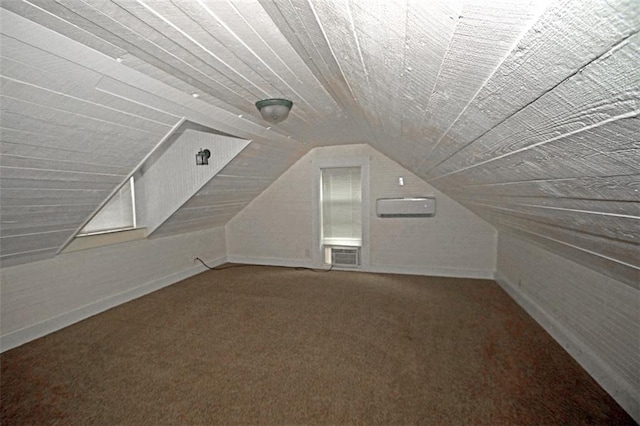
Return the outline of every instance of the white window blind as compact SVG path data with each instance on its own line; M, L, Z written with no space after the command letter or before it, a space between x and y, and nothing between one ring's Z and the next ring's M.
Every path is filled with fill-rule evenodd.
M78 235L84 235L109 232L135 228L136 224L135 215L135 205L134 182L132 177L109 201L87 224Z
M322 169L321 177L322 185L321 197L322 221L322 243L326 245L337 245L360 246L362 239L362 209L361 172L360 167L350 167L348 168L330 168Z

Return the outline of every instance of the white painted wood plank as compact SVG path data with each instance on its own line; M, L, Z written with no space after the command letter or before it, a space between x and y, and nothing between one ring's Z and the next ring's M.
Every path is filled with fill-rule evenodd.
M417 0L409 0L407 9L406 38L404 65L402 77L403 85L402 98L402 139L406 141L422 141L423 137L420 131L421 124L425 117L438 111L430 111L428 106L441 69L442 64L459 21L463 5L463 1L440 1L427 3ZM403 162L409 161L410 156L404 156Z
M2 8L9 10L30 20L38 23L50 29L82 43L113 58L118 58L126 51L118 47L91 33L92 28L85 30L71 22L80 23L80 19L70 10L53 1L32 0L28 1L13 0L2 3Z
M142 34L149 40L189 64L211 79L246 98L254 97L258 99L263 98L266 94L257 82L261 80L254 74L251 79L244 77L240 71L246 69L246 65L240 61L232 53L222 56L224 52L229 50L224 46L213 42L206 31L198 25L178 7L171 3L164 3L144 1L136 3L114 0L133 17L137 18L139 22L133 21L123 14L119 20L122 24L138 29L146 29ZM207 27L217 28L216 33L226 32L226 28L219 24L214 26L211 21ZM206 8L199 7L196 14L207 16ZM150 29L138 24L143 21ZM210 42L209 46L204 44Z
M362 140L375 140L372 128L368 126L366 120L351 88L338 64L323 30L320 24L315 18L315 14L311 5L307 2L293 4L289 1L275 3L269 0L259 0L261 5L300 57L302 57L317 79L337 103L343 107L347 117L359 131Z
M4 237L44 233L62 231L67 231L72 234L78 227L78 223L79 222L61 219L60 220L50 221L46 225L30 223L14 223L2 222L0 229L0 236Z
M29 212L24 212L24 208L20 208L15 211L10 211L10 208L3 208L2 217L2 224L9 229L24 229L28 231L28 227L32 226L35 228L56 225L61 225L56 229L69 229L68 222L74 222L81 224L97 206L88 209L81 206L68 206L46 207L42 208L41 211ZM57 248L61 247L58 244Z
M4 188L3 193L0 197L1 208L10 207L50 206L95 206L99 204L105 199L108 194L91 196L74 194L74 197L59 196L55 192L47 191L39 192L40 196L27 198L23 196L14 196L7 194Z
M635 143L640 118L632 117L614 121L553 140L535 148L522 150L496 159L483 166L464 168L454 173L429 180L442 188L467 184L495 183L503 181L530 180L549 178L571 178L606 175L625 175L637 172L638 168L633 165L638 154L629 157L631 163L619 161L608 155L621 148L626 149Z
M220 227L224 228L224 226L233 215L233 214L229 215L218 215L214 218L210 218L181 222L175 222L171 220L164 223L149 239L163 238L169 236L180 234L196 232L205 232L210 229Z
M581 232L552 225L536 222L497 211L491 211L482 207L464 203L477 214L496 225L501 232L516 232L530 240L538 243L555 254L565 257L637 288L640 282L637 278L639 273L638 266L638 259L639 245L635 243L614 240L600 236Z
M129 158L129 154L135 153L136 149L124 150L118 146L112 146L113 135L105 134L94 134L90 136L85 133L72 133L53 135L53 129L48 133L43 133L48 129L43 126L38 126L32 121L33 126L20 125L21 129L8 128L7 126L12 124L0 120L0 140L4 143L3 146L12 145L20 145L34 150L41 149L46 152L58 151L58 156L62 153L69 153L70 157L79 158L85 158L89 161L98 161L121 164L123 166L134 165L135 159ZM92 140L93 144L86 144L87 140Z
M117 184L112 181L95 181L93 182L81 179L72 181L59 176L54 179L44 178L46 179L39 179L32 177L26 177L10 178L2 172L0 183L0 187L4 190L10 188L23 190L22 189L33 191L52 189L55 190L78 190L82 191L86 190L91 191L98 190L111 192Z
M115 79L122 89L111 94L130 100L131 93L142 92L161 94L163 98L172 100L190 113L180 115L213 128L248 139L260 139L280 140L285 143L300 144L295 138L289 139L276 132L254 124L226 111L195 99L189 94L157 81L153 80L146 76L83 46L76 44L65 38L51 31L37 25L8 11L1 15L2 23L2 33L64 58Z
M3 125L5 120L12 124L16 119L9 121L13 117L44 121L46 125L50 124L72 129L79 128L86 132L115 135L126 133L128 138L135 142L148 143L149 139L155 142L168 131L169 127L158 124L152 124L148 130L140 128L139 123L123 124L79 113L70 112L62 109L37 103L37 98L31 98L27 101L7 96L3 94L1 98L3 114Z
M535 243L551 253L570 260L585 266L590 269L598 271L609 277L613 278L635 289L638 289L639 277L640 271L636 268L620 262L615 259L601 256L595 253L583 250L571 244L560 241L542 234L531 233L528 229L515 228L511 228L504 226L500 226L500 232L510 232Z
M168 86L154 84L131 86L111 78L105 78L97 85L98 89L119 97L154 107L164 112L187 118L190 121L230 134L247 139L253 140L258 143L266 140L290 146L294 149L302 144L298 141L280 134L277 128L267 128L248 122L242 118L228 112L219 110L208 104L179 91L172 92Z
M59 170L33 169L27 168L0 167L0 176L4 179L26 179L46 181L51 181L99 183L109 183L115 186L123 181L126 176L113 174L78 172Z
M36 262L50 258L54 256L57 250L57 247L50 247L37 250L32 252L22 253L9 254L5 256L0 256L0 268L6 268L26 263Z
M474 184L451 188L446 191L455 196L504 196L555 197L569 199L573 198L577 199L635 201L640 200L640 174L614 176L549 179L526 180L485 184Z
M318 124L318 117L314 121L306 111L315 107L301 108L300 99L292 94L275 89L265 82L263 78L246 64L242 57L237 57L238 53L230 51L228 47L214 39L205 28L217 28L216 36L227 33L228 27L225 23L209 21L206 27L198 25L177 7L170 3L143 3L143 6L137 7L129 2L123 2L129 11L141 20L155 28L162 36L153 33L149 36L153 42L165 47L168 51L189 64L194 64L196 69L218 84L222 83L225 87L242 96L245 101L240 103L232 99L228 99L217 91L206 91L216 98L235 106L242 112L251 114L255 111L254 102L267 97L290 97L298 107L292 110L289 120L296 119L308 125ZM197 7L195 2L191 7L196 7L196 16L208 16L211 9L203 7ZM215 12L220 12L221 7L214 7ZM186 3L181 7L189 7Z
M531 235L537 236L542 240L549 239L563 243L564 245L573 247L573 253L572 258L579 256L578 251L590 253L597 255L602 258L609 259L608 263L615 262L638 266L638 245L630 242L616 240L596 235L584 233L552 225L542 223L498 213L483 211L485 213L494 215L499 226L503 226L521 231ZM581 259L581 263L588 263L590 256Z
M53 170L58 170L68 172L80 172L117 175L125 176L132 170L127 167L121 167L84 162L48 159L45 157L36 157L40 155L36 150L32 157L11 155L12 154L3 154L0 160L0 166L5 167Z
M215 48L222 60L228 63L237 59L243 62L243 66L232 66L237 70L243 69L243 77L253 80L252 72L258 76L259 87L271 98L279 94L295 98L298 102L294 111L303 106L304 110L311 111L313 116L326 118L340 112L340 107L320 84L309 84L304 82L313 82L315 78L303 61L295 52L275 26L265 15L264 11L252 4L242 1L223 3L205 3L201 8L191 1L178 5L188 16L215 39ZM225 31L213 31L209 29L223 26Z
M459 150L550 91L557 85L579 72L596 57L604 55L632 33L637 32L640 18L637 13L637 6L634 0L620 1L613 4L604 0L574 0L553 3L520 41L516 47L486 83L460 117L454 122L441 142L424 160L420 170L430 170Z
M548 93L478 139L427 174L427 178L434 178L463 170L474 165L482 165L523 149L532 148L587 129L594 129L619 117L633 116L640 113L640 88L640 73L637 69L636 64L640 47L640 34L628 38L627 43L610 54L593 61L578 74L567 80Z
M481 202L487 204L494 204L504 206L512 205L522 207L543 208L561 211L565 210L588 211L595 214L600 213L604 215L610 214L615 215L634 216L640 218L640 196L638 200L626 202L607 200L581 199L572 199L552 197L526 197L501 195L495 196L489 196L477 194L472 194L468 195L458 195L456 198L461 201L465 200Z
M526 30L532 25L544 9L546 2L509 1L494 1L490 2L468 2L464 4L462 11L428 106L431 114L421 122L420 129L426 150L412 165L416 168L432 148L437 147L449 128L466 109L469 104L508 55Z
M235 84L227 78L216 72L211 77L206 71L213 71L201 60L197 57L189 54L187 59L179 57L180 53L188 54L188 52L179 48L170 37L166 37L151 26L155 19L153 15L149 14L142 20L135 16L136 12L143 10L142 6L129 2L120 5L113 3L102 3L98 9L86 4L64 0L77 13L106 31L102 36L108 41L127 51L128 53L165 72L189 83L200 91L214 93L218 97L233 105L238 105L250 94L245 89ZM164 27L162 32L170 32L171 28Z
M126 174L130 171L129 165L121 165L123 158L122 152L117 156L110 156L103 153L97 153L92 150L89 152L82 152L66 149L56 144L62 140L48 137L44 135L40 138L35 137L32 133L25 134L0 127L0 152L3 156L8 155L19 157L31 158L48 159L54 161L61 161L73 163L82 163L95 165L99 167L109 167L120 169L119 173ZM54 147L48 147L41 144L41 140L44 140L46 144Z
M0 77L0 88L5 98L17 99L21 100L26 99L35 104L54 110L74 114L77 120L92 126L91 122L97 120L101 123L109 123L155 134L164 134L172 127L165 123L150 120L91 102L75 97L41 88L4 77Z
M3 47L0 53L3 63L0 73L5 77L56 92L84 100L93 104L101 105L107 108L166 125L173 125L180 118L96 90L95 86L103 76L80 66L73 64L72 69L63 73L51 71L55 69L54 62L66 62L44 51L36 49L29 45L4 36L0 41ZM31 57L38 58L37 63L44 57L49 57L46 65L47 69L39 69L24 62L32 61ZM17 45L10 50L6 48L9 43ZM31 55L25 55L29 50Z
M60 246L74 230L58 230L56 231L27 235L0 237L0 250L3 256L10 254L29 252L42 249L44 247L51 247Z
M640 244L640 219L635 217L616 216L612 215L605 216L601 214L577 211L565 212L533 207L505 206L476 201L465 200L464 205L478 206L490 212L498 212L503 214L570 229L585 233L591 233L613 239Z
M245 178L240 176L236 177L228 176L221 172L200 191L199 194L206 195L211 191L231 191L239 189L249 191L255 191L260 192L270 185L272 182L259 179L251 178Z

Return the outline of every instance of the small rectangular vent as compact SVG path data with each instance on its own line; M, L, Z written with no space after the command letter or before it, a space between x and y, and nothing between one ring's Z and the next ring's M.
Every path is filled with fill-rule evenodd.
M356 267L360 266L360 247L330 247L331 253L331 264L335 266L344 267Z

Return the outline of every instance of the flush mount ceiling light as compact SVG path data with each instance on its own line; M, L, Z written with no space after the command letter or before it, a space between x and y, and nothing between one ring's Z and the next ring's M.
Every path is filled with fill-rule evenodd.
M292 108L293 102L287 99L274 98L270 99L259 100L255 105L260 112L263 119L271 123L278 123L285 120L288 116L290 109Z
M211 154L209 150L207 149L200 149L200 150L196 155L196 165L208 165L208 159L210 158Z

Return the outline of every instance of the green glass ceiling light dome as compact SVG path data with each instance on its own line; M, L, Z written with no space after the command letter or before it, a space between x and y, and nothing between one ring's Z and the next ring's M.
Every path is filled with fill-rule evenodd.
M278 98L271 98L258 101L255 104L257 108L260 112L263 119L274 124L285 120L288 116L293 104L290 100Z

